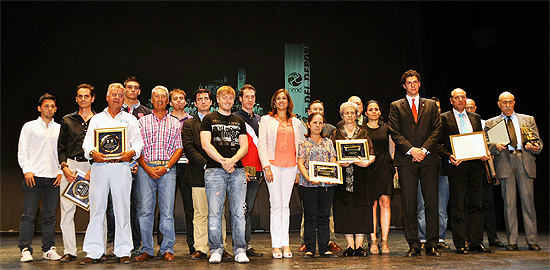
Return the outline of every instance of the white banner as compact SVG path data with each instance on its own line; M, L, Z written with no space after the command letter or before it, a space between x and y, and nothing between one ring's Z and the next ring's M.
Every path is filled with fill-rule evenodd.
M299 118L306 119L308 115L307 112L310 102L310 67L309 46L305 44L285 44L285 88L289 93L294 104L293 113L297 115Z

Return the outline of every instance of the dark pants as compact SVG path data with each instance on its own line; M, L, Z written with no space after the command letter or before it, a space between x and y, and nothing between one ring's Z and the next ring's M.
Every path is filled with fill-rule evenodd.
M318 240L319 253L323 254L329 250L328 246L330 239L330 235L329 220L335 189L334 187L324 188L326 187L309 187L299 186L299 193L302 200L304 212L304 243L306 246L306 251L315 254L316 246L316 240Z
M420 249L421 245L419 240L418 229L418 220L417 216L418 208L418 181L420 181L422 195L424 199L426 226L426 248L436 247L439 241L438 200L438 186L439 170L438 165L425 166L421 163L415 163L410 166L402 166L398 167L398 172L400 183L402 187L402 196L403 212L404 230L406 239L410 248L416 248Z
M465 247L466 230L468 232L471 247L472 246L478 246L482 244L483 238L483 225L482 196L483 173L480 161L467 161L461 163L454 171L453 175L449 175L450 196L451 222L453 240L455 247L460 248ZM464 208L466 197L468 201L468 222L466 222L464 217L466 212Z
M28 248L32 255L33 251L31 245L34 234L36 217L39 206L40 197L42 197L42 222L41 226L42 242L42 251L46 252L53 246L55 245L55 222L56 220L55 213L59 200L60 192L59 187L54 186L55 178L35 177L35 186L31 187L27 185L25 181L23 181L22 186L24 198L23 205L23 211L19 231L19 241L18 245L21 250Z
M483 181L482 188L482 208L484 220L484 229L487 235L489 243L495 242L498 238L497 231L496 218L496 214L494 202L494 184L488 182L484 173L482 176ZM469 215L468 207L469 209L469 202L466 196L465 211L465 215L464 217L467 224L469 221L468 217ZM466 235L469 240L471 236L470 231L466 231Z
M188 164L181 163L177 163L176 166L177 171L176 184L180 192L182 198L185 217L186 235L186 240L190 253L194 253L194 237L193 222L194 212L192 196L192 187L187 185L184 177Z
M248 248L250 247L251 231L251 213L252 213L255 201L261 181L263 178L263 172L256 172L258 179L257 181L247 181L247 190L245 203L246 203L245 219L246 223L245 232L245 240Z

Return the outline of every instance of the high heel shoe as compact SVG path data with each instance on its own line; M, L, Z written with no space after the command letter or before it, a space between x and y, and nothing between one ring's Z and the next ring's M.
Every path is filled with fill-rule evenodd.
M291 252L289 247L288 250L289 248L289 252L285 252L283 247L283 257L286 258L292 258L292 252Z
M371 254L375 254L373 255L379 254L378 240L377 239L373 239L371 242L370 247L369 249Z
M343 256L346 257L353 256L354 253L354 249L352 247L348 247L343 253Z
M279 252L276 252L274 247L273 252L273 258L277 259L281 259L283 256L283 255L280 249L279 248Z
M390 252L389 246L388 245L387 240L383 240L382 238L380 245L381 243L381 253L384 254L389 254Z

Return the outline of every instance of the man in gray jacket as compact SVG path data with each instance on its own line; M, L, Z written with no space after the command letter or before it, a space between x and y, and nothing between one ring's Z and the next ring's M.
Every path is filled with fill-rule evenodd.
M499 97L498 105L503 113L486 121L485 131L489 130L501 121L505 121L511 142L507 145L503 143L493 142L488 143L489 149L494 158L497 181L500 181L504 204L506 228L508 239L508 245L506 250L510 251L517 250L518 227L516 203L516 190L519 190L526 238L530 250L535 251L539 251L540 247L537 243L537 227L534 200L534 188L533 184L536 177L536 173L535 154L539 154L542 150L543 144L538 132L534 117L527 115L515 113L514 110L515 102L514 95L508 92L502 92ZM523 142L521 127L528 128L537 139L537 141Z

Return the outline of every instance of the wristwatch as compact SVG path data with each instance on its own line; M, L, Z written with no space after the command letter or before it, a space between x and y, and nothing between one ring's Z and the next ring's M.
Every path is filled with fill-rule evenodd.
M169 169L168 165L163 166L166 168L167 172L170 172L170 167Z

